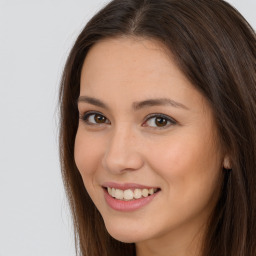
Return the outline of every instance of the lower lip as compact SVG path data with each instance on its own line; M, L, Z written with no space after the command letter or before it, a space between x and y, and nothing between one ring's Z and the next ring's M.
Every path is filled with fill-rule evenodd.
M148 204L156 197L159 192L157 192L147 197L134 200L126 201L116 199L109 195L105 188L104 191L104 193L105 199L107 203L112 209L123 212L135 211L135 210L139 209Z

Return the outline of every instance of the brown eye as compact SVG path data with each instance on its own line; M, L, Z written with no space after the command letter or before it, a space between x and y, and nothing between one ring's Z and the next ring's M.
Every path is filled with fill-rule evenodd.
M170 117L166 116L162 114L154 114L150 116L144 124L143 126L148 126L154 128L166 128L172 125L174 125L178 123L173 119Z
M168 124L168 120L165 118L161 117L157 117L156 119L155 117L155 122L156 126L161 127L166 126Z
M108 119L103 115L102 114L89 112L90 113L87 113L83 116L81 118L85 123L91 125L104 124L108 124L110 123Z
M95 122L98 123L105 123L106 122L106 118L104 116L97 114L95 114L94 117Z

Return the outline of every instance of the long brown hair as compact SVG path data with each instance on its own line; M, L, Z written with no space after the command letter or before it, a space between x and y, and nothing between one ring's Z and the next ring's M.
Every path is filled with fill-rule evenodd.
M254 31L238 11L222 0L113 0L94 16L88 23L78 37L69 55L63 74L60 91L60 155L63 179L73 218L77 254L85 256L130 255L136 255L134 244L126 244L115 240L107 233L101 216L91 200L84 186L82 179L74 161L74 142L78 125L78 118L77 99L79 95L81 68L87 53L94 44L103 39L122 36L134 36L157 40L165 45L170 51L180 69L190 81L205 97L209 102L213 110L221 142L229 154L232 162L232 170L223 170L223 179L222 192L210 219L202 250L202 256L256 256L256 250L256 37Z

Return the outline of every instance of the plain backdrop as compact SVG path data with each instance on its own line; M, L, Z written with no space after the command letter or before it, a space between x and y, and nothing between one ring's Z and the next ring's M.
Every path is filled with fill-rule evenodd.
M58 157L58 126L57 105L59 81L67 55L78 33L93 14L110 1L94 0L0 0L0 256L75 256L72 225L62 183ZM256 29L256 0L229 0L233 5L242 13L252 26Z

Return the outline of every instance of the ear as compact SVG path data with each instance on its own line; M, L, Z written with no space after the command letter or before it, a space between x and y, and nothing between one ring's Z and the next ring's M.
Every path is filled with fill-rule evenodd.
M225 169L232 169L230 157L227 155L224 157L223 166Z

